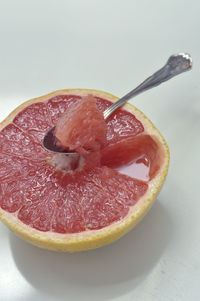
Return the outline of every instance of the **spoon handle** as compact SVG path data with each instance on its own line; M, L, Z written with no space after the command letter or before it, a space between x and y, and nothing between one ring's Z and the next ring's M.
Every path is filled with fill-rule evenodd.
M162 83L179 74L188 70L192 68L192 59L190 55L185 53L181 53L170 56L166 64L160 69L148 78L138 86L130 92L116 102L114 103L108 108L104 111L104 119L107 119L115 110L121 106L130 99L137 95Z

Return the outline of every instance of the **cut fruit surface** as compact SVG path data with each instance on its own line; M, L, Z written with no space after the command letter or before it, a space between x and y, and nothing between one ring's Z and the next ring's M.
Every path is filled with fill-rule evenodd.
M93 90L61 90L29 101L23 104L14 111L1 123L0 132L0 218L15 232L28 241L38 246L53 250L74 252L99 247L116 240L130 230L141 219L151 206L166 177L169 163L169 150L163 137L147 118L134 106L126 105L115 112L105 122L102 118L102 112L113 103L117 98L107 93ZM43 149L41 141L45 133L57 123L58 127L56 135L62 146L77 149L81 152L93 147L101 156L101 161L98 166L90 165L89 161L60 154L54 154ZM79 111L80 119L86 123L79 122L76 116L70 123L66 122L66 116L70 116L75 107ZM95 113L87 119L86 116L92 106L91 112ZM81 129L85 132L84 141L81 141ZM92 131L87 133L89 122L92 126ZM90 107L84 106L85 100ZM76 134L72 131L76 128Z

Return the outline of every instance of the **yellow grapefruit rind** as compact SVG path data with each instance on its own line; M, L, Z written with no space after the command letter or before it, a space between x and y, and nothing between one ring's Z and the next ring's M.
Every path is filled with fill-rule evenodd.
M14 232L27 241L39 247L57 251L70 252L77 252L97 248L113 242L121 237L133 228L146 214L151 207L159 192L164 182L167 175L169 164L170 155L168 146L164 138L148 118L139 110L134 106L130 104L125 104L123 109L128 111L135 115L135 117L141 121L145 129L145 132L153 135L161 146L163 154L163 160L162 165L158 173L153 180L150 181L148 190L145 194L136 204L136 205L130 208L129 212L125 218L99 230L89 230L79 233L67 234L63 234L52 232L43 232L30 227L21 222L17 217L17 213L8 213L0 208L0 219ZM68 89L66 90L59 90L43 96L41 97L32 99L22 104L13 111L9 115L0 125L0 130L12 121L16 115L26 107L36 102L44 102L53 97L60 95L79 95L81 96L90 94L115 102L118 98L108 93L102 91L87 89Z

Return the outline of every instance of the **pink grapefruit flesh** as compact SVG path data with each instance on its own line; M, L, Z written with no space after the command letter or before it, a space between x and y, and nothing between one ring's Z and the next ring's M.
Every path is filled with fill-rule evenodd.
M96 104L96 99L91 95L84 97L73 104L63 114L58 120L56 124L55 131L56 144L64 149L72 150L84 155L91 152L99 151L105 143L106 137L107 128L102 112L98 108Z
M155 137L148 134L142 122L132 113L126 110L118 109L106 122L106 128L101 114L112 102L95 94L88 98L81 100L82 95L68 94L59 94L44 100L33 102L19 110L2 128L0 132L0 208L4 211L10 213L29 229L35 229L41 233L76 234L96 230L101 230L124 220L131 210L147 193L152 181L158 174L163 163L163 152L160 141ZM88 168L84 165L79 168L60 167L59 163L60 157L43 149L41 141L46 131L57 123L56 136L62 146L74 149L92 149L100 152L101 162L99 166ZM72 113L74 108L78 109L82 124L80 124L76 116L71 124L65 121L67 116ZM90 112L96 112L95 118L86 118L83 103L88 100ZM83 141L81 137L81 128L86 133ZM87 132L90 121L92 131ZM74 127L77 131L77 135L73 133ZM136 171L132 176L131 169ZM53 250L57 247L48 247ZM61 129L67 129L65 133Z

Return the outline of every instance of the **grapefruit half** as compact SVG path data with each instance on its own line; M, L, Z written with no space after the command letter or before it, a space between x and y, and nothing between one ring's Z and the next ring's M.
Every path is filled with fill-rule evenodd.
M70 90L59 90L44 96L27 101L14 110L0 125L0 218L10 229L29 242L40 247L52 250L74 252L92 249L108 244L118 239L135 226L144 216L152 205L165 180L169 164L169 151L166 141L148 118L133 105L127 104L120 108L107 119L107 131L106 142L101 151L101 165L87 169L82 160L75 164L63 154L56 155L43 149L41 142L44 135L51 127L55 125L60 116L69 109L70 105L90 94L95 97L99 110L103 111L119 98L101 91L81 89L74 89Z

